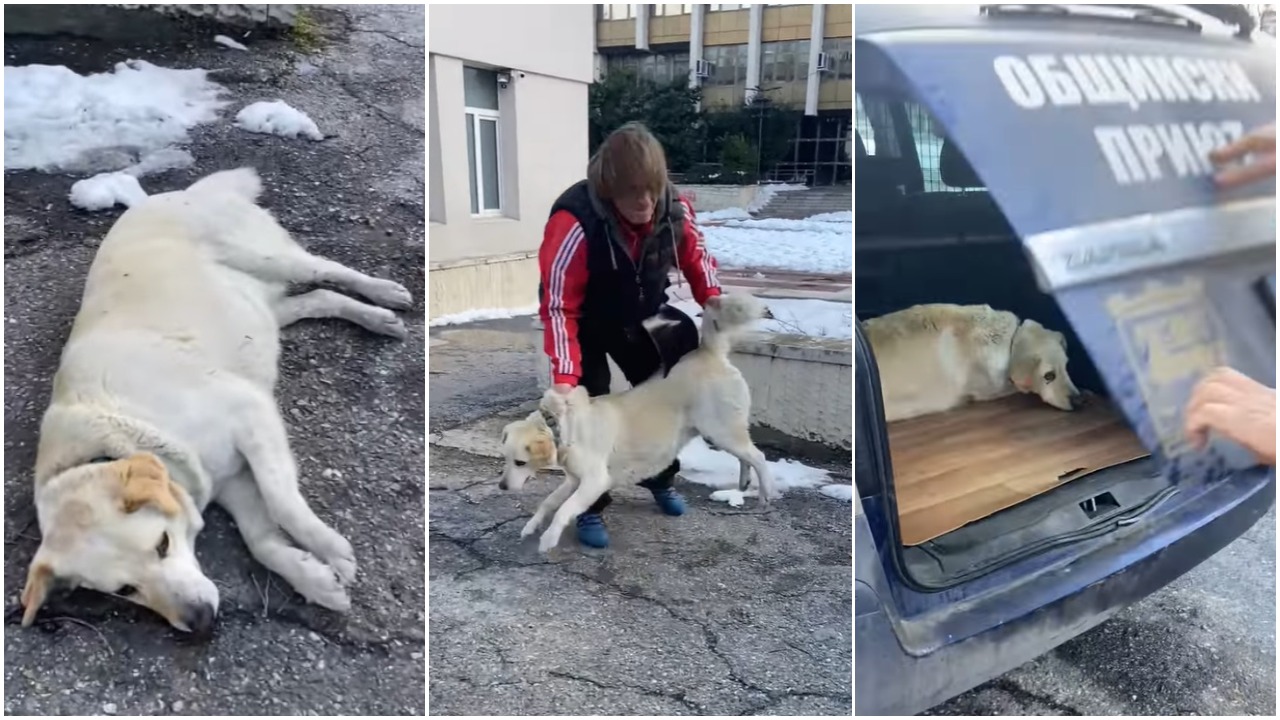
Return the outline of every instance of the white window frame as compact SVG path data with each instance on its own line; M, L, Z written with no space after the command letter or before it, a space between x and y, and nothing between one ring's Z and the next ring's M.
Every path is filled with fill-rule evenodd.
M464 116L472 115L471 127L467 131L471 133L476 155L476 185L471 189L477 199L477 212L472 213L471 217L500 217L504 215L504 202L502 160L501 121L500 111L496 110L466 106ZM484 164L482 160L482 149L480 127L481 121L492 121L495 125L495 148L497 173L498 207L490 209L484 208Z

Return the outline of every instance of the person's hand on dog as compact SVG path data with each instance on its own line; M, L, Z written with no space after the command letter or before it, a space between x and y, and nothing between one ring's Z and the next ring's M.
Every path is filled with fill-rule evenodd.
M1253 130L1237 141L1211 152L1209 157L1214 166L1232 165L1222 170L1215 176L1215 181L1221 189L1232 189L1271 177L1276 175L1276 129L1274 123Z
M567 395L574 389L573 385L563 383L553 384L552 389L556 392L563 395Z
M1196 449L1204 448L1211 431L1242 445L1254 455L1261 464L1274 467L1276 460L1276 391L1232 369L1219 367L1200 381L1194 389L1185 414L1184 427L1186 436Z

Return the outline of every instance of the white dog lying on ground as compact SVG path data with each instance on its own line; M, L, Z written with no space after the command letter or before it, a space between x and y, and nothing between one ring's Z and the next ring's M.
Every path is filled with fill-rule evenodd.
M41 429L35 475L35 499L42 537L22 593L23 625L30 625L53 586L83 587L120 596L158 612L179 630L207 633L212 629L219 600L218 589L202 572L193 548L205 507L213 500L229 511L253 556L311 601L342 612L351 606L345 587L356 577L356 562L350 543L316 516L299 491L297 469L274 397L281 327L305 318L338 317L382 334L403 338L406 330L395 313L324 289L286 297L288 282L321 282L342 286L386 307L408 308L413 300L406 288L306 253L256 200L262 188L256 172L248 168L212 174L183 191L154 195L123 214L102 243L87 277L81 308L64 349Z
M521 538L533 534L552 511L556 513L541 538L539 548L544 554L557 544L566 526L608 489L634 484L667 468L689 441L700 435L740 460L739 488L745 490L750 480L750 468L756 471L763 506L776 496L773 478L765 457L749 438L750 391L743 376L727 359L733 340L767 312L762 303L748 294L712 297L703 310L701 346L678 361L666 377L657 376L626 392L591 398L581 386L564 395L552 388L542 397L541 410L504 427L502 443L506 463L500 488L517 492L535 472L559 463L565 471L565 481L545 499L521 532Z
M1066 411L1077 409L1081 394L1067 374L1066 336L1047 329L1032 319L1020 321L1012 312L994 310L988 305L923 304L864 321L862 325L878 366L886 422L950 410L972 401L990 400L1017 392L1038 394L1047 404Z

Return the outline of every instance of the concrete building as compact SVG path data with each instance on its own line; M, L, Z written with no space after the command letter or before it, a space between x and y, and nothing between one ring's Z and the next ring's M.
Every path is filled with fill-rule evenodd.
M548 211L558 194L585 175L588 153L588 88L593 79L593 5L433 5L428 8L429 305L431 318L473 309L526 307L536 303L537 253Z
M795 129L788 159L770 170L776 180L793 180L800 176L811 184L846 183L851 179L850 156L853 105L852 68L852 5L769 3L761 4L619 4L597 5L596 35L597 71L628 70L642 77L669 82L686 76L691 86L702 88L703 108L708 111L762 102L805 110Z

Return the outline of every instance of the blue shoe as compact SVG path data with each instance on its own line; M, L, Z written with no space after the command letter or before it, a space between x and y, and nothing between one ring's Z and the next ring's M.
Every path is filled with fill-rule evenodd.
M595 548L607 548L609 544L609 537L601 516L595 513L583 513L577 517L577 531L579 542L584 545Z
M686 507L683 498L671 488L651 489L655 501L663 513L669 516L679 516L684 514Z

